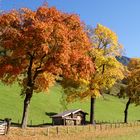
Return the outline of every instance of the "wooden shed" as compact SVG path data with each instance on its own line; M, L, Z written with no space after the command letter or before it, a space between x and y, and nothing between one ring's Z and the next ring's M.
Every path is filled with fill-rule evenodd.
M86 121L86 115L88 114L80 109L76 109L74 110L69 110L55 115L51 116L53 125L84 125Z

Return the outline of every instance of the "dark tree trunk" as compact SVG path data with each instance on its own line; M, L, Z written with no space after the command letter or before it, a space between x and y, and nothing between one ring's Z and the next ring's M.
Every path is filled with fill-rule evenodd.
M90 124L95 124L94 118L94 114L95 104L95 98L91 97L90 108Z
M22 119L21 126L22 128L26 128L27 126L28 116L28 112L31 98L32 98L33 93L34 81L32 81L36 79L34 78L33 80L32 76L33 78L32 73L32 68L34 56L34 54L30 55L32 54L29 53L30 58L29 65L27 73L27 85L25 93L24 105Z
M28 113L30 102L33 92L33 91L29 93L26 93L26 95L24 101L24 105L22 119L21 126L22 128L26 128L27 126L28 117Z
M129 98L128 103L127 101L126 106L124 112L124 123L127 123L128 113L128 109L131 102L131 98Z

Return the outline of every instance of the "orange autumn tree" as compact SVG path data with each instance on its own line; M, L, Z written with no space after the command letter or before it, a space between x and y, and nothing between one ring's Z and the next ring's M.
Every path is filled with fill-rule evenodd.
M121 85L120 89L120 93L117 95L121 98L128 98L128 100L125 106L124 115L124 123L127 123L128 121L128 113L129 105L133 103L137 106L138 105L140 105L140 58L131 58L129 63L128 66L128 70L127 75L124 80L124 84L122 85Z
M59 11L54 7L43 6L34 11L26 8L18 10L14 10L9 12L3 13L0 16L0 45L2 49L6 51L5 55L2 57L0 57L0 77L2 82L6 84L11 84L16 81L17 81L22 88L22 95L24 95L24 104L23 111L22 120L21 124L22 128L26 128L27 124L28 116L28 111L31 99L34 93L37 92L45 91L59 79L62 78L68 79L72 79L75 81L80 78L86 79L90 79L90 74L95 71L94 67L94 63L88 54L91 49L91 44L84 29L85 29L84 24L80 20L78 16L74 14L67 14Z

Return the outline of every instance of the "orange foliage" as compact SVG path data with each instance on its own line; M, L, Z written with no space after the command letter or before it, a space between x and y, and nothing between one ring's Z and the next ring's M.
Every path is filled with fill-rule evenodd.
M0 76L2 80L9 78L14 76L22 78L24 82L28 81L22 85L26 86L30 79L34 86L34 90L42 90L47 88L45 87L50 85L46 83L54 79L55 82L55 77L60 75L66 78L72 78L76 80L79 77L87 79L91 77L89 76L95 71L94 67L94 63L88 55L88 53L91 49L91 44L84 29L85 28L83 23L81 23L79 16L72 14L67 14L59 11L54 7L42 6L37 9L37 11L33 11L29 9L25 8L18 10L14 10L0 15L0 39L1 37L0 45L6 52L6 56L0 58ZM47 73L51 78L44 77L44 73ZM30 75L28 74L30 70ZM24 79L29 79L25 81ZM45 82L45 78L47 81Z

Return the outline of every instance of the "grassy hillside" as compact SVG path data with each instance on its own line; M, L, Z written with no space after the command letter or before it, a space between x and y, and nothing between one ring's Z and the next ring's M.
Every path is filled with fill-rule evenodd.
M30 119L31 121L32 119L32 124L39 124L43 123L43 120L46 124L51 122L49 115L63 111L63 108L61 104L60 105L60 100L62 95L62 91L61 87L57 85L51 89L49 93L38 93L33 96L31 103L29 117L29 123L31 123ZM12 118L12 122L16 122L21 121L22 111L23 99L20 95L20 88L16 85L10 86L12 87L7 86L3 86L1 83L0 88L0 119L7 118L5 117ZM111 121L115 121L120 120L118 121L123 121L123 111L125 106L126 100L121 99L107 95L106 94L105 99L101 98L100 98L96 100L96 104L95 119L98 120L102 121L102 120L106 121L111 120ZM69 104L68 107L70 109L75 109L80 108L89 113L89 106L90 104L88 99ZM140 120L140 107L136 107L132 104L129 110L129 121L132 120ZM86 119L89 120L89 114Z

